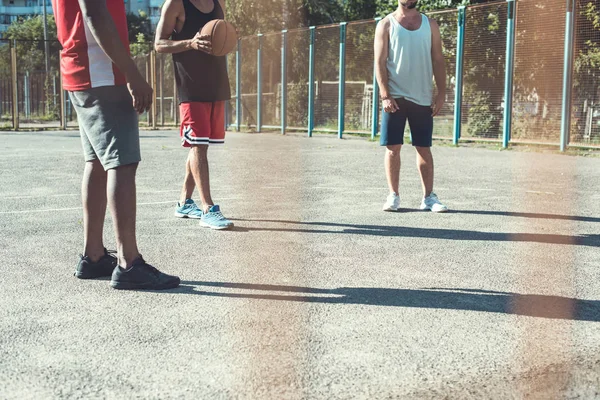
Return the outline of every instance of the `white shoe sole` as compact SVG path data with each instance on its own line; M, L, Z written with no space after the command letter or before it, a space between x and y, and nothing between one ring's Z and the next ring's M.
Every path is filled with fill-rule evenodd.
M383 210L385 212L395 212L399 210L399 207L393 208L395 207L384 207Z
M176 212L174 214L175 217L185 219L183 218L195 219L199 219L202 217L196 216L192 216L185 214L183 214Z
M444 213L448 211L448 208L441 209L437 210L433 210L431 207L425 206L422 205L420 208L422 211L430 211L434 213Z
M208 228L215 230L225 230L233 228L233 225L223 226L224 227L217 226L213 226L206 223L202 221L199 222L201 227Z

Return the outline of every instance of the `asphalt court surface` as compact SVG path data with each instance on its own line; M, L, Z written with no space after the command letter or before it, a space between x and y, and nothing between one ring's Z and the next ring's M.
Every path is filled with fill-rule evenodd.
M138 238L141 252L150 264L183 278L180 289L163 292L125 292L112 290L106 281L77 281L72 275L82 241L80 185L83 162L77 132L0 133L0 287L0 398L250 398L263 399L406 398L600 398L600 158L458 147L435 146L436 192L452 211L444 215L418 211L421 194L414 149L407 145L402 149L401 212L381 212L387 193L383 164L383 149L369 140L229 133L226 145L209 149L213 197L236 226L232 231L210 231L196 222L172 217L182 183L186 154L175 131L142 132L142 160L138 172ZM106 246L114 249L112 226L107 215Z

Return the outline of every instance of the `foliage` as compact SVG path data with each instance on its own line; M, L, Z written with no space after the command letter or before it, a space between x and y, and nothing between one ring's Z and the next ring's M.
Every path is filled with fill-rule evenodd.
M138 14L130 13L127 14L127 21L129 37L129 42L132 43L139 42L143 41L148 42L153 40L153 34L152 29L151 22L148 16L145 12L141 11ZM139 40L141 36L142 40Z

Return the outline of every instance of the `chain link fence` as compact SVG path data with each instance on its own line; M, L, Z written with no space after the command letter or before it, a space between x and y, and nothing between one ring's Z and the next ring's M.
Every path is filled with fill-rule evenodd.
M553 144L600 146L600 0L573 0L573 40L569 39L569 0L516 0L495 2L465 7L463 20L459 9L428 13L440 26L447 71L446 104L435 120L435 138L462 140L502 141ZM229 129L254 132L263 130L294 131L375 135L379 130L380 102L374 81L373 44L377 19L272 33L240 38L238 50L227 57L232 99L227 103L226 124ZM0 125L7 129L44 127L49 128L76 126L76 117L60 85L58 70L59 48L57 43L49 43L48 67L45 66L44 41L0 41ZM139 118L143 127L175 127L178 122L178 104L171 56L150 52L134 57L138 67L155 89L156 100L152 110ZM506 110L507 93L512 101L512 109ZM16 55L16 72L12 70L12 54Z

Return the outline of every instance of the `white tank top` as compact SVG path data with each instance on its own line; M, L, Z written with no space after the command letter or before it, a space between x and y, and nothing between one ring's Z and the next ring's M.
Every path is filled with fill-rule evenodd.
M391 13L388 17L391 23L389 42L389 52L387 62L387 67L389 80L388 84L391 97L402 98L423 106L431 106L433 94L433 68L431 52L432 48L432 34L429 19L423 14L420 28L414 31L406 30Z

